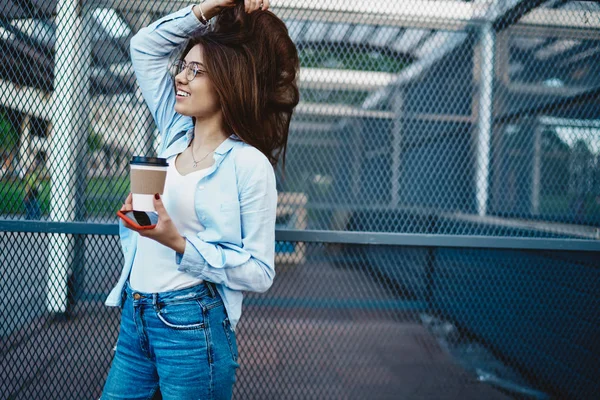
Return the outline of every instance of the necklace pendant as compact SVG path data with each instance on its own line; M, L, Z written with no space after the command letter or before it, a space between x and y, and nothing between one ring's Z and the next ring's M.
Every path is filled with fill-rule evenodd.
M198 163L194 161L193 166L193 168L196 168Z

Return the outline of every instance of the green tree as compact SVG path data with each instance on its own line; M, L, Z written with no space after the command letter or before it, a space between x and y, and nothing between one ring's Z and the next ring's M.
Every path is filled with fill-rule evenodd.
M96 151L101 150L104 144L104 141L102 135L95 132L90 128L87 140L88 149L92 152Z
M0 153L8 153L16 149L18 145L19 141L19 136L18 132L11 123L5 113L0 111Z

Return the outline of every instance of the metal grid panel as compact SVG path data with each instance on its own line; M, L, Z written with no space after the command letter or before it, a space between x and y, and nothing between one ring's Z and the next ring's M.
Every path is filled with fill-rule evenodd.
M351 3L343 7L337 20L309 2L296 1L274 9L286 22L301 54L301 99L290 132L288 176L280 181L280 190L308 196L306 229L413 232L412 219L423 215L440 220L440 232L468 235L553 237L557 235L577 238L597 238L600 214L598 158L600 139L596 110L598 39L598 6L589 2L547 2L533 8L530 2L495 3L491 2L463 3L463 27L435 12L435 2L415 2L413 8L422 8L417 19L410 8L384 2L371 18L352 18L358 5ZM128 40L138 28L184 4L155 1L147 4L110 2L85 3L82 24L66 29L67 41L62 48L67 58L74 48L91 50L78 55L82 63L78 68L69 60L70 72L60 75L60 60L53 61L52 48L56 43L57 17L45 9L20 11L1 26L5 61L2 67L2 195L0 215L9 220L28 216L24 200L28 176L37 176L39 212L28 213L31 219L115 221L113 211L128 190L127 161L132 154L152 154L158 146L157 133L136 88L128 58ZM55 155L65 148L73 148L73 158ZM396 18L383 23L377 19L389 12ZM487 20L503 24L486 30ZM74 81L70 78L75 72L88 78ZM31 173L39 163L40 174ZM442 8L453 2L437 2ZM369 222L361 221L368 212Z
M292 0L275 4L274 11L285 20L301 56L301 102L292 120L285 180L279 175L279 229L578 239L600 239L600 123L598 119L600 8L594 1L383 1L375 7L364 1L340 1L323 5L311 0ZM516 396L590 398L599 391L597 294L600 286L596 253L277 242L277 281L266 295L248 295L239 331L241 365L235 398L455 398L467 393L475 398ZM115 223L114 213L129 190L127 163L132 154L155 154L159 138L136 86L128 56L128 41L137 30L159 17L188 4L182 1L81 1L81 12L70 21L54 1L4 2L0 12L0 220ZM92 398L98 395L110 363L119 320L118 311L101 305L120 272L121 256L115 236L0 232L2 323L0 327L0 398Z
M266 294L248 294L245 300L245 314L238 327L241 368L238 372L235 398L456 398L460 395L504 399L517 388L556 397L591 398L598 390L597 346L600 275L595 258L586 254L505 250L354 245L287 242L278 242L277 277L273 286ZM119 324L119 310L103 306L103 300L117 278L122 261L116 236L70 236L85 243L85 254L75 255L76 269L59 278L49 265L61 257L47 251L58 235L46 234L7 233L0 235L0 266L15 265L14 257L20 257L19 268L3 268L0 385L1 398L81 399L97 397L109 368ZM68 286L69 313L60 317L48 312L49 288Z

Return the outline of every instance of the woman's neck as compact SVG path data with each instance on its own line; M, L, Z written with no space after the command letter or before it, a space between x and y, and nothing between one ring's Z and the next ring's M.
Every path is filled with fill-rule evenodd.
M214 149L231 135L223 129L222 119L200 119L196 118L194 130L194 138L191 144L196 152L200 153L202 151L209 151Z

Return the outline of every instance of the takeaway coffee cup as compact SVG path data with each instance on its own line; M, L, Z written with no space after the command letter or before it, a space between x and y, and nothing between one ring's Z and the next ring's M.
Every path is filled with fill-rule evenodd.
M133 210L138 211L156 211L153 202L153 198L155 193L163 194L167 172L168 164L165 158L148 157L134 156L130 163L130 187L132 195Z

